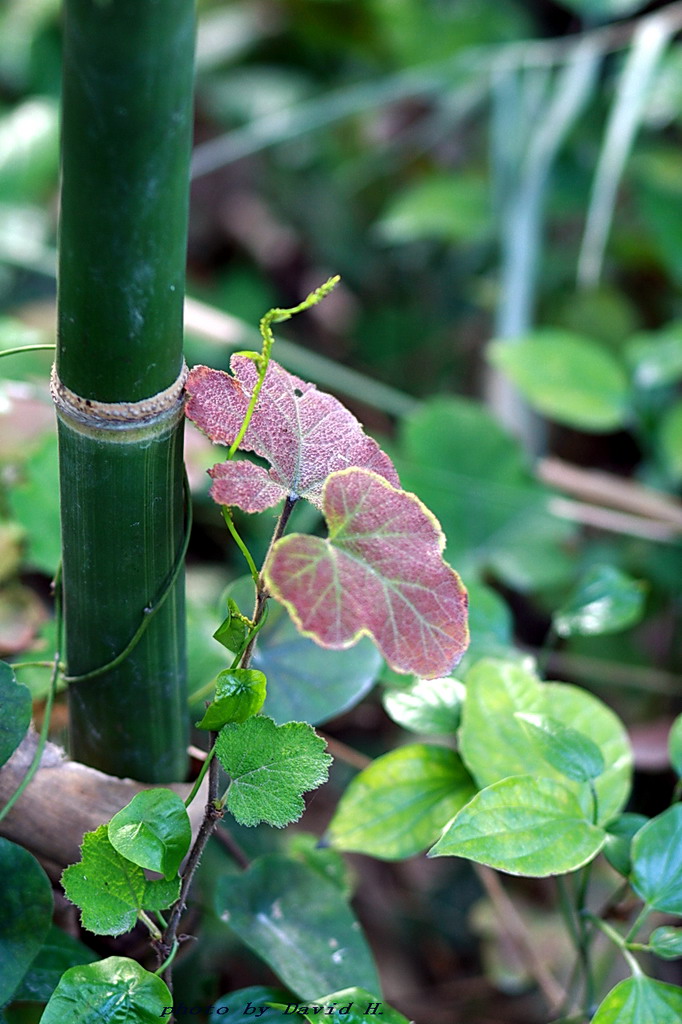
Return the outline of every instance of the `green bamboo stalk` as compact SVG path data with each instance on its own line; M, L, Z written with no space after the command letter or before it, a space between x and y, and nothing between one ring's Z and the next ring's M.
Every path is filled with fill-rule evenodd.
M182 778L186 765L184 593L181 565L186 527L182 459L182 324L192 108L194 5L188 0L65 0L62 138L62 188L59 257L59 332L53 389L59 420L66 676L69 680L70 744L72 756L101 770L153 782Z

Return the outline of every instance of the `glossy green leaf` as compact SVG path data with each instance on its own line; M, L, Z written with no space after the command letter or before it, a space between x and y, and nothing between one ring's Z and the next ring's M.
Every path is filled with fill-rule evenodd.
M215 639L231 652L238 652L245 641L249 631L249 626L242 615L237 604L232 598L227 598L228 614L213 635Z
M645 587L643 583L632 578L611 565L597 565L588 570L564 606L555 613L553 620L554 627L559 636L596 635L618 632L627 628L640 620L644 611Z
M677 716L672 725L668 740L668 748L671 765L676 774L682 778L682 714Z
M424 402L401 426L399 450L396 462L404 488L415 492L437 516L447 537L446 557L470 583L486 569L515 588L523 591L572 579L575 573L574 563L562 546L575 532L571 525L548 512L549 492L533 478L521 447L480 404L467 399L437 398ZM472 643L476 643L477 633L471 620ZM476 594L472 593L472 608L475 615Z
M161 873L168 881L176 876L182 861L188 851L191 840L191 827L185 804L176 792L164 788L156 788L140 792L108 822L108 839L119 854L140 867Z
M592 1024L678 1024L682 1016L682 989L638 974L617 984L601 1003L592 1019Z
M243 988L220 997L214 1001L212 1011L209 1017L209 1024L251 1024L260 1018L256 1015L264 1007L261 1017L268 1024L275 1012L270 1008L270 1004L274 1003L286 1005L290 995L280 989L258 985Z
M29 688L17 682L13 668L4 662L0 662L0 706L2 710L0 717L0 767L4 764L11 756L20 743L27 731L31 721L32 701Z
M339 651L320 648L316 643L300 634L282 606L271 601L266 623L259 632L251 666L263 672L267 679L267 693L263 712L280 724L292 721L302 721L314 725L322 724L354 706L371 690L383 662L381 656L369 638L364 638L354 647ZM253 603L253 582L245 576L233 585L229 592L243 608Z
M516 716L523 724L546 761L567 778L577 782L586 782L595 778L602 774L605 768L604 759L598 746L585 735L547 715L517 712Z
M631 848L633 836L650 820L645 816L640 814L625 812L606 825L607 837L603 852L606 859L616 871L625 877L629 876L631 869Z
M134 925L140 910L160 910L168 907L176 900L179 892L179 881L147 880L141 868L119 854L112 845L107 835L107 825L102 825L97 830L85 834L81 848L82 857L80 862L65 869L62 875L62 884L68 899L80 907L83 927L97 934L118 935L130 930Z
M345 1024L364 1024L380 1015L382 1024L410 1024L405 1017L392 1007L382 1001L380 997L362 988L354 987L317 997L307 1003L296 1002L277 1004L280 1012L287 1015L293 1013L293 1020L305 1019L309 1021L324 1020L328 1015L331 1020L343 1020Z
M579 687L561 683L541 683L527 667L510 662L485 659L474 665L465 678L466 694L460 730L460 748L463 759L481 789L510 775L538 774L560 781L577 794L586 816L592 817L591 798L584 784L570 781L549 764L518 718L516 712L543 715L549 714L557 721L585 735L598 746L607 768L595 781L598 803L598 821L607 822L620 812L629 795L632 766L632 754L626 731L621 721L603 702Z
M631 367L635 383L642 388L654 388L676 383L682 379L682 323L672 323L663 328L660 332L636 335L630 340L625 350L626 358Z
M4 1005L13 995L43 945L51 924L53 905L52 889L49 879L36 859L28 851L4 838L0 838L0 876L8 882L3 887L3 901L0 919L0 1005Z
M682 957L682 928L667 926L663 926L655 929L650 936L647 945L655 954L663 959L670 960Z
M625 370L609 351L590 339L561 330L543 329L512 341L496 342L489 349L490 361L506 374L535 409L557 422L579 429L597 432L617 430L626 423L628 412L629 388Z
M96 962L99 958L95 953L81 942L55 926L51 926L43 944L14 995L15 1000L47 1003L65 971L71 967Z
M407 243L423 239L432 239L453 242L476 242L486 237L492 228L490 190L484 176L453 174L432 174L391 199L376 226L376 232L381 239L390 243Z
M231 722L240 723L258 713L262 707L266 696L266 677L261 671L253 669L232 669L221 672L217 677L215 695L212 702L207 708L201 721L196 723L197 728L219 731L223 726Z
M156 1024L165 1016L169 1018L173 1000L166 983L133 960L113 955L96 963L73 967L65 972L43 1013L40 1024Z
M308 724L293 722L278 726L269 717L256 716L242 723L225 726L218 735L216 753L223 767L232 779L227 798L227 808L241 824L255 825L263 821L280 828L298 819L305 809L302 794L317 787L326 781L331 757L324 752L326 744Z
M605 843L605 832L585 819L583 812L574 794L564 786L548 778L526 775L506 778L479 792L458 814L453 822L430 852L429 856L461 856L512 874L540 877L570 872L593 859Z
M379 758L352 780L340 801L329 828L329 841L338 849L361 852L388 860L405 858L414 855L434 841L457 811L469 801L477 790L457 754L448 748L424 744L414 744L397 749Z
M682 478L682 401L678 401L665 411L659 425L658 440L662 461L667 471L673 480L678 481Z
M414 732L438 735L454 734L459 725L465 689L462 683L451 678L425 680L416 679L406 688L386 690L382 699L383 706L390 717L399 725Z
M219 880L216 892L216 908L219 915L242 940L268 964L278 977L302 999L311 999L321 992L328 992L359 984L371 991L381 991L372 957L355 917L336 885L321 878L319 873L279 855L268 855L253 862L247 871L237 876L225 876Z
M631 853L632 859L631 885L641 898L652 907L663 912L682 916L682 804L676 804L651 820L638 831L633 840Z
M327 846L320 846L318 838L314 834L291 830L287 836L288 840L286 852L291 859L299 861L320 874L327 880L335 884L348 899L352 896L355 885L354 875L346 858L339 852Z

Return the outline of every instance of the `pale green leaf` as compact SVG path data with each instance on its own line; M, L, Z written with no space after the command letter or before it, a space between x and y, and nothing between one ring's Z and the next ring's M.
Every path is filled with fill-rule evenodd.
M665 326L659 333L639 334L631 338L625 349L625 354L632 370L635 382L640 388L650 388L659 387L675 383L682 379L682 324L675 322ZM676 165L675 172L679 174L679 169Z
M168 988L162 980L134 961L124 957L112 956L96 963L73 967L65 972L43 1013L40 1024L157 1024L164 1016L168 1019L172 1010L173 1000Z
M476 664L466 675L466 691L460 730L460 748L463 759L480 788L512 775L538 774L560 781L577 794L586 815L592 815L591 797L583 783L571 782L549 764L515 713L546 715L588 737L600 750L606 769L595 781L598 804L598 821L607 822L620 812L629 795L632 764L632 754L626 731L621 721L602 701L579 687L561 683L543 683L526 667L510 662L485 659Z
M81 848L82 857L80 862L67 868L62 875L62 882L67 898L80 907L83 926L96 934L117 935L130 930L134 926L140 909L159 910L168 907L178 898L180 881L148 881L142 869L119 854L109 841L106 823L94 831L85 834Z
M682 804L675 804L651 820L638 831L632 842L632 862L631 885L641 898L652 907L663 912L682 916Z
M387 690L384 694L382 701L387 714L398 724L414 732L438 735L454 734L459 724L465 689L462 683L452 678L440 679L415 679L408 687Z
M585 735L547 715L542 715L519 712L515 714L523 724L545 759L550 765L567 778L577 782L586 782L595 778L603 773L605 766L603 757L597 745Z
M0 1006L9 1001L41 948L50 927L53 909L52 889L49 879L36 859L28 851L4 838L0 838L0 875L4 880L2 914L0 918Z
M629 392L627 376L623 367L606 349L590 339L561 330L546 328L514 340L494 343L489 350L490 361L509 377L534 409L560 423L583 430L598 432L615 430L627 423Z
M244 873L221 877L216 892L216 909L219 916L301 999L313 999L318 994L359 984L371 991L380 991L380 986L372 956L353 913L336 885L320 877L319 872L274 853L258 859Z
M344 850L361 852L389 860L412 856L432 843L454 815L475 793L475 786L457 754L448 748L433 745L415 744L397 749L379 758L352 780L339 803L329 829L329 840L334 847Z
M263 821L280 828L299 818L304 810L303 793L318 787L326 780L331 757L324 753L326 743L308 724L292 722L279 727L267 716L256 716L242 723L227 725L220 731L216 746L217 757L232 780L227 799L227 808L241 824L255 825Z
M558 635L564 637L576 635L600 635L622 631L640 620L644 611L645 589L643 583L632 578L612 565L596 565L587 571L568 600L554 615L553 624Z
M139 792L108 824L108 838L115 850L125 858L143 868L162 873L168 881L177 875L181 862L188 851L191 840L191 826L184 803L178 795L169 789L157 788Z
M570 872L593 859L605 842L605 831L586 820L574 794L564 786L548 778L527 775L506 778L479 792L457 815L451 825L430 852L429 856L460 856L512 874L540 877Z
M619 983L604 999L592 1020L592 1024L678 1024L682 1018L682 989L638 974Z

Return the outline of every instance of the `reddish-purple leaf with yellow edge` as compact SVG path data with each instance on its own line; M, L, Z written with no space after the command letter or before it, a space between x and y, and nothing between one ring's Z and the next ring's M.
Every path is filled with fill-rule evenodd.
M384 478L369 470L352 468L331 474L322 491L322 508L330 531L327 539L294 534L276 541L265 567L265 578L272 595L286 606L300 630L324 646L337 649L349 647L363 635L371 635L392 669L426 678L447 676L461 657L468 643L466 592L457 574L441 558L445 540L437 520L415 495L396 489Z
M270 465L270 470L245 461L218 464L210 472L214 480L211 494L218 503L238 506L248 512L259 512L276 504L284 497L303 497L320 508L323 483L332 472L355 466L371 469L399 487L398 476L389 458L374 440L366 435L357 419L335 398L293 375L271 360L251 420L240 447L266 459ZM256 365L247 357L236 355L231 358L231 374L196 365L189 375L185 388L190 396L186 410L188 417L214 442L231 445L240 430L258 375Z

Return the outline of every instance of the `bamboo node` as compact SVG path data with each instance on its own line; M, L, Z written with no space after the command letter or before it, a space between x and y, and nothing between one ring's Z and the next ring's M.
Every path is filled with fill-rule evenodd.
M55 363L52 368L50 383L51 394L58 412L67 418L74 419L83 424L95 428L109 427L114 428L137 427L150 425L155 421L177 411L183 400L184 387L189 369L183 360L181 372L173 383L167 388L148 398L135 402L102 402L82 397L65 386L59 377Z

